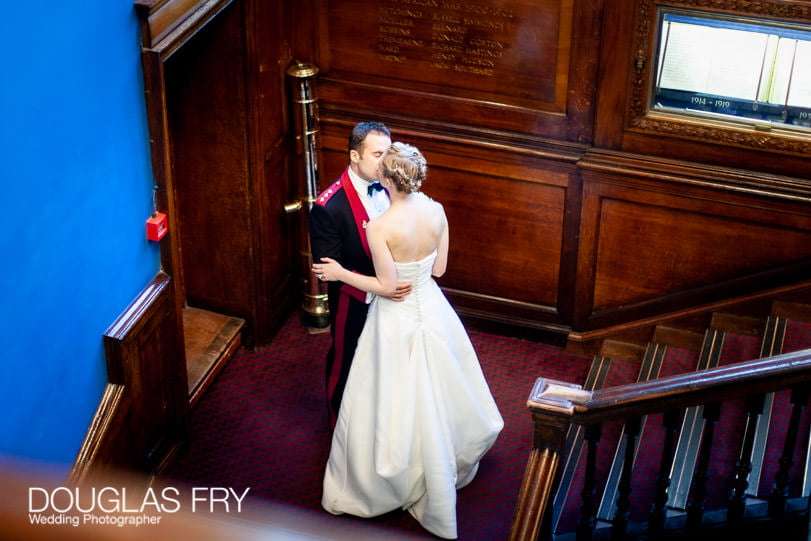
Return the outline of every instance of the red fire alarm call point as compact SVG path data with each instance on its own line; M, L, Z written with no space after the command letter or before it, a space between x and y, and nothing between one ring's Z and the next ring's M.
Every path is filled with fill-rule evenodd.
M162 213L156 212L146 221L146 228L147 238L152 241L158 241L162 239L168 231L166 219L166 215Z

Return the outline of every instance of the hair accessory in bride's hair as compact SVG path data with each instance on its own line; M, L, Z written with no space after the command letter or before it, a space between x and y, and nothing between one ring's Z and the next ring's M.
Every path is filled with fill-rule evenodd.
M391 144L382 162L384 176L391 179L393 183L406 193L411 193L419 190L426 175L427 163L417 148L404 143L398 142Z

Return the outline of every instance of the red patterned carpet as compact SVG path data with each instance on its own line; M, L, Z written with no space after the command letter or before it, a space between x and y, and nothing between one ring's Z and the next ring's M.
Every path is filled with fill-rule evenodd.
M240 492L247 487L251 489L246 505L282 504L323 514L326 520L336 521L336 530L348 521L378 529L383 528L415 538L432 539L407 512L397 511L375 519L359 519L345 516L333 517L320 509L322 473L328 456L330 439L323 388L324 358L329 345L329 334L310 335L297 316L292 316L281 330L271 346L256 352L241 350L229 363L192 413L190 446L187 453L172 465L166 475L167 482L211 486L232 487ZM460 540L489 540L506 539L532 438L532 426L525 402L536 378L540 376L583 384L591 359L571 355L558 347L530 341L471 331L470 335L486 377L505 422L505 427L495 445L483 460L478 476L473 483L459 492L457 506Z

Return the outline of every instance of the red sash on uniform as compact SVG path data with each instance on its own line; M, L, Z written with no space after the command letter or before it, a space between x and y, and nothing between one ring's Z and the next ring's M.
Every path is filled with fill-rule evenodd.
M328 379L327 392L330 399L333 395L342 370L345 349L344 338L344 332L349 311L350 297L366 304L367 293L357 288L344 283L341 285L337 311L335 319L334 340L334 359ZM316 203L325 204L328 199L341 188L343 188L350 206L357 228L364 251L371 258L368 240L365 233L367 224L369 220L368 214L349 176L349 169L347 168L339 179L318 198ZM336 420L335 416L337 412L331 412L333 427Z

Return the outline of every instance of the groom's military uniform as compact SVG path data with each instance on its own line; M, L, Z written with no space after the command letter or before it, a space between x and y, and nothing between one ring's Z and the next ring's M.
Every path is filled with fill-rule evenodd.
M318 196L311 209L309 220L312 258L313 262L321 262L321 257L329 257L336 260L347 270L370 276L375 274L365 230L366 225L370 219L358 193L351 181L348 167L339 179ZM326 371L327 397L332 424L336 421L349 371L359 337L364 327L368 310L367 293L341 282L333 281L328 283L328 302L330 313L332 344L327 355Z

